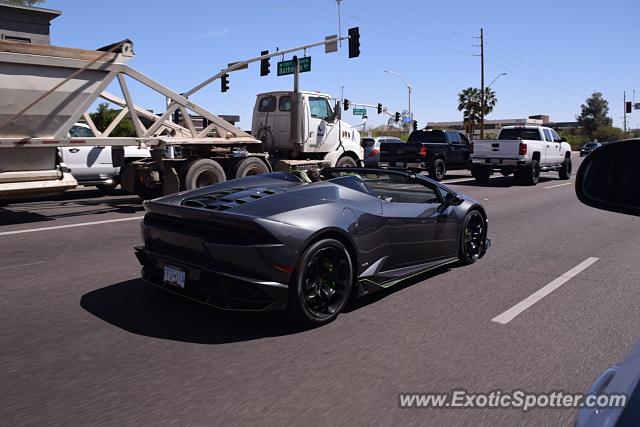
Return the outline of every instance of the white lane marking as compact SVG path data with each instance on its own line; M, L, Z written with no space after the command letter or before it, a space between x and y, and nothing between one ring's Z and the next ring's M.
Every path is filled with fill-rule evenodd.
M455 179L444 180L441 182L445 184L452 183L457 183L471 181L476 180L473 178L459 178Z
M574 277L594 263L600 258L590 257L570 270L560 276L517 304L507 310L501 314L491 319L494 322L502 324L507 324L517 316L530 307Z
M559 184L546 187L543 188L545 189L549 189L564 186L573 184L573 182L567 182L565 183Z
M65 225L48 227L37 228L31 229L19 230L4 232L0 232L0 236L28 233L61 229L94 225L119 222L125 221L140 220L144 218L143 216L139 216L135 217L107 220L81 223Z
M0 270L3 270L8 269L21 267L30 266L46 263L46 261L41 261L37 262L22 264L10 266L0 267Z

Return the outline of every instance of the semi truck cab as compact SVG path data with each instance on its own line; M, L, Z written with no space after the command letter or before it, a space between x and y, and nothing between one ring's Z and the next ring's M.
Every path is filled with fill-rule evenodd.
M254 108L252 124L252 135L263 142L263 147L273 158L323 160L329 167L356 166L362 162L364 153L360 143L360 133L349 124L341 120L339 106L329 95L318 92L300 91L279 91L258 94ZM298 103L296 108L296 98Z

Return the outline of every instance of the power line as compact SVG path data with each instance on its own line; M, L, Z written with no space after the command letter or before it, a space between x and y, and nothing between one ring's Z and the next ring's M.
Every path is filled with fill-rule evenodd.
M558 90L562 90L576 96L583 96L583 94L578 93L573 89L561 84L551 81L523 68L520 66L506 59L501 55L497 53L491 49L488 49L491 54L492 58L499 61L509 67L517 74L524 75L528 76L530 80L535 81L548 87Z
M528 67L536 70L554 79L570 85L583 90L591 90L583 86L577 84L568 80L563 79L554 75L543 69L535 65L529 63L492 44L487 43L488 46L519 62Z
M463 51L462 50L450 47L442 46L411 38L400 35L383 32L368 26L364 26L360 25L361 29L365 29L369 32L376 33L387 37L409 41L421 44L437 49L449 51L468 56L472 56L472 53ZM286 5L278 3L278 7L289 10L293 12L307 16L312 16L316 18L333 21L335 18L333 11L330 16L324 15L320 15L301 10L297 8L292 8L290 4ZM328 13L330 12L319 9L323 13ZM348 16L352 16L350 15L343 14L343 17Z

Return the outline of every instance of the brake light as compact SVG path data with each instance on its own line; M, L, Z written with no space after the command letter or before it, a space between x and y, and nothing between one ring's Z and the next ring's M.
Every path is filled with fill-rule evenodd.
M473 154L474 150L474 143L470 143L469 146L470 155L471 154Z
M376 148L372 150L371 151L369 155L369 157L373 157L377 156L380 152L381 151L377 148Z
M527 151L527 144L522 142L520 142L519 145L519 155L526 155Z
M427 147L423 146L420 149L419 153L420 157L424 159L425 158L427 157Z

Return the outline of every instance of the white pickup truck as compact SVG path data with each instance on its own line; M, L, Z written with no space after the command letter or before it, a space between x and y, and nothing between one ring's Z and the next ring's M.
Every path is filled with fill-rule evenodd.
M487 182L494 171L498 171L505 176L513 174L520 183L527 185L537 185L541 171L559 171L559 179L568 180L571 175L571 146L551 128L539 126L507 126L502 128L496 140L474 140L471 145L472 174L478 182Z

